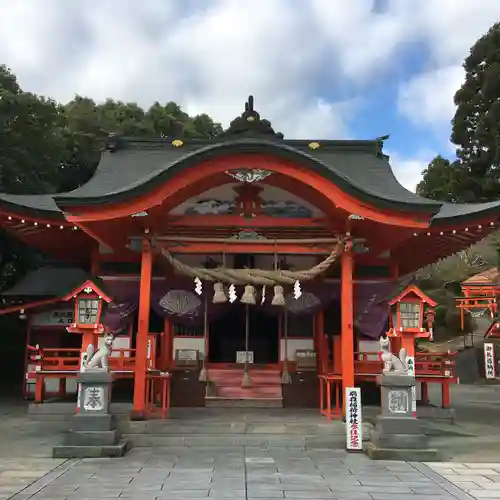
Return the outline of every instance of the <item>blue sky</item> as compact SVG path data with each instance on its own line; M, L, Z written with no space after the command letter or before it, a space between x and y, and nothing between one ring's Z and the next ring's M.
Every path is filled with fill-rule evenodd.
M189 113L206 112L225 125L240 112L249 93L255 95L256 109L287 137L313 139L370 138L391 133L386 146L396 176L408 189L414 189L424 168L437 153L452 157L455 149L449 143L450 121L454 114L453 95L463 81L462 63L472 45L500 16L500 1L496 0L365 0L218 0L87 0L83 2L63 2L59 0L0 0L0 62L11 66L24 89L68 101L77 93L100 101L109 97L148 106L155 101L177 101Z

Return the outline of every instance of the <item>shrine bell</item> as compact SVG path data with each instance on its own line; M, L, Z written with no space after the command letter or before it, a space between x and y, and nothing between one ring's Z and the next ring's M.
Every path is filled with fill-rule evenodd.
M386 335L392 339L393 346L393 352L397 352L399 347L405 347L409 356L414 356L415 350L415 339L422 338L432 339L432 326L435 316L435 312L433 308L437 306L436 302L419 289L416 285L413 284L408 286L396 296L389 301L391 325ZM400 339L399 343L396 339Z

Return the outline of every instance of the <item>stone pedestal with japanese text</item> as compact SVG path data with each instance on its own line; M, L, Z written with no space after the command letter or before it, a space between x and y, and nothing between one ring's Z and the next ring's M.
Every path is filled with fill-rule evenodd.
M370 458L375 459L422 461L438 460L437 451L428 447L428 438L422 430L419 420L413 416L412 405L412 390L415 385L415 377L405 374L389 374L380 375L377 380L381 388L382 411L377 420L371 435L371 440L365 447L365 451Z
M110 405L113 376L107 371L94 370L80 373L77 380L80 388L78 394L77 412L73 419L71 429L66 437L65 445L54 447L53 452L54 458L83 458L116 457L123 456L128 448L128 443L121 440L116 428L115 420L109 411Z

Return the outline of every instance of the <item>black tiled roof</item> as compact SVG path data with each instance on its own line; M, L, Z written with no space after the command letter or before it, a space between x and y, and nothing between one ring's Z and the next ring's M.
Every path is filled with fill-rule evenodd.
M64 220L64 214L54 201L54 194L48 194L16 195L12 194L0 193L0 202L8 208L12 209L17 213L29 215L37 215L40 217L49 217Z
M46 298L61 297L69 293L89 279L94 279L85 271L78 268L65 268L43 267L27 273L17 284L8 290L2 292L1 296L12 297L30 297Z
M111 150L103 152L99 165L93 177L84 185L74 191L53 195L12 195L0 193L0 202L15 212L51 217L57 219L64 218L64 207L74 205L101 204L132 199L182 171L195 165L199 162L222 154L235 153L247 153L252 154L267 153L300 163L326 177L345 191L361 199L381 207L399 211L429 212L433 217L433 226L470 218L475 218L500 210L500 201L480 204L455 204L438 202L421 197L405 189L395 178L387 156L382 154L380 141L317 141L321 147L311 150L307 145L312 141L279 139L264 137L241 137L231 138L226 135L219 138L202 140L186 140L182 147L174 147L171 139L155 139L143 140L119 138Z
M481 203L466 204L456 203L443 203L439 212L433 219L433 225L438 225L445 222L454 222L458 219L463 222L470 218L474 218L478 215L483 215L492 212L499 212L500 200L496 201Z
M247 138L220 142L195 141L180 148L175 147L158 139L155 149L153 142L131 144L111 152L104 153L97 172L88 183L73 192L56 195L55 199L59 206L92 203L104 203L114 201L123 201L134 197L201 161L225 153L247 153L251 154L268 153L301 163L329 179L347 192L382 206L390 207L396 210L416 210L434 213L439 211L441 203L419 197L399 184L392 172L387 156L377 153L378 141L322 141L319 149L312 151L306 145L311 141L272 141L260 139Z

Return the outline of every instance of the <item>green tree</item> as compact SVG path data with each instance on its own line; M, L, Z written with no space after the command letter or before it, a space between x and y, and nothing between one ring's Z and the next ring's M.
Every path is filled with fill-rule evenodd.
M426 169L422 172L423 178L416 188L417 194L424 197L441 201L445 201L454 202L463 201L464 196L468 196L464 192L464 179L466 173L458 161L452 162L439 155L434 158Z
M455 95L454 101L457 107L455 115L452 121L452 142L458 146L457 154L467 171L467 189L474 191L475 201L486 201L495 199L500 196L500 42L500 23L495 23L489 31L475 43L463 65L465 72L465 79L464 83Z
M489 31L476 42L464 62L465 80L454 96L454 101L457 107L452 123L451 141L457 146L457 161L450 162L438 156L423 173L423 180L418 186L418 194L439 200L461 202L475 202L490 201L500 197L500 23L495 23Z
M214 122L211 117L206 114L201 114L195 116L192 120L195 129L197 134L201 137L208 138L216 136L222 133L223 131L221 124Z
M68 191L74 189L88 181L95 171L107 136L112 132L132 137L211 138L222 132L222 127L204 113L191 118L177 103L170 101L163 105L156 102L146 111L135 103L127 103L111 99L99 104L89 98L78 96L63 106L51 100L23 91L19 86L15 76L6 66L0 66L0 190L13 193L42 193Z
M21 91L14 76L6 66L0 66L0 185L3 190L15 193L34 193L54 192L57 188L57 175L64 158L63 118L57 104L52 100L37 96L31 93Z

